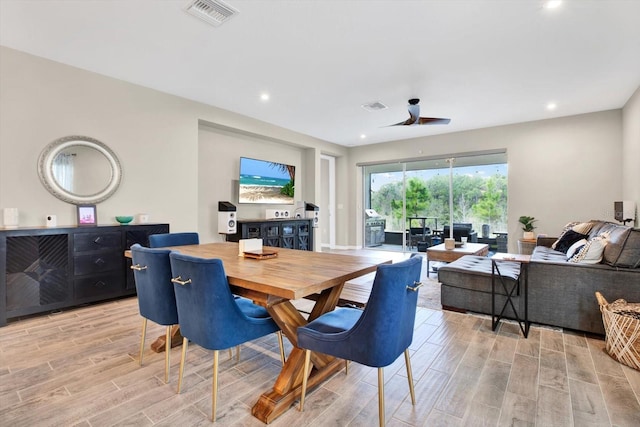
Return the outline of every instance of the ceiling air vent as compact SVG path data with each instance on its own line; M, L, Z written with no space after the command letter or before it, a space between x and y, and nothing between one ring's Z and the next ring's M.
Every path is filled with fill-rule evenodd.
M212 25L216 26L220 25L240 12L236 9L219 0L195 0L185 8L186 12Z
M362 105L362 107L366 110L371 112L383 110L388 108L387 106L378 101L374 101L376 102L367 103Z

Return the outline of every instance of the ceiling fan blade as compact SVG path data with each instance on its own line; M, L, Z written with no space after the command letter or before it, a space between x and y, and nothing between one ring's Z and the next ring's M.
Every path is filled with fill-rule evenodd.
M451 120L447 118L438 118L420 117L416 124L423 125L447 124L449 124Z
M425 125L446 124L450 123L450 119L446 118L441 118L419 117L420 111L419 98L413 98L409 100L408 110L410 117L405 121L394 124L387 126L398 126L402 125L406 126L417 125Z

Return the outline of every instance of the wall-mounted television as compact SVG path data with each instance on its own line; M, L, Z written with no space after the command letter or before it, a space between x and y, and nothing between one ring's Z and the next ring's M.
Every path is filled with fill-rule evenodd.
M239 203L285 204L294 204L295 177L295 166L279 163L242 157L240 158L239 179Z

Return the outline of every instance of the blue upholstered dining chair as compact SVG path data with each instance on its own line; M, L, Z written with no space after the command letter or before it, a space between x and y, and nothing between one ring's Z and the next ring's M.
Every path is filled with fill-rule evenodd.
M158 324L166 326L165 357L165 383L168 382L171 344L171 326L178 324L178 316L173 285L171 281L172 276L169 256L170 250L145 248L138 244L131 245L132 263L131 267L134 271L135 284L138 298L139 311L143 319L140 347L139 364L142 365L147 323L148 319Z
M318 352L369 366L378 368L379 423L382 427L385 421L384 408L384 367L390 365L404 352L409 386L412 402L415 406L415 396L408 348L412 341L421 271L422 257L416 256L395 264L380 265L377 270L368 302L364 310L349 308L340 308L324 314L297 330L298 347L305 349L305 359L300 410L304 410L304 401L309 373L311 351Z
M199 244L199 236L197 232L183 232L181 233L175 233L153 234L149 236L149 246L152 248L158 248L162 247L175 246L190 245Z
M222 261L218 259L205 259L173 252L170 256L174 287L183 342L178 384L178 394L180 392L188 344L189 340L206 349L214 351L212 390L212 421L215 421L217 397L219 358L219 351L262 337L275 332L278 336L281 360L284 356L282 334L279 328L264 307L259 306L244 298L235 299L231 292Z

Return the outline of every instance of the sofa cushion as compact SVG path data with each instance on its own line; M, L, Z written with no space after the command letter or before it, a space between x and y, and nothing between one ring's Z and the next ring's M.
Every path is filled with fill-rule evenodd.
M552 249L555 249L557 244L564 235L575 226L581 223L579 222L568 222L563 228L557 239L551 246Z
M465 255L457 260L443 266L438 269L438 278L441 283L465 289L491 293L492 260L486 257L471 255ZM516 262L506 261L499 261L499 267L501 276L507 282L517 282L520 274L520 264ZM496 286L496 293L504 294L504 289L500 286Z
M566 253L571 246L576 242L580 240L590 237L586 234L582 234L571 229L565 232L558 240L553 247L556 251Z
M588 241L569 259L569 262L587 264L597 264L602 261L603 253L608 242L606 233L605 233Z
M623 233L612 233L609 237L609 243L605 249L604 254L604 262L609 265L618 267L635 268L640 268L640 229L634 229L627 227L627 231Z
M557 251L551 248L543 246L536 246L533 253L531 257L531 261L543 262L562 263L566 263L567 261L566 254L562 252Z
M573 257L577 252L582 249L584 245L586 245L588 241L585 239L581 239L573 244L567 251L566 254L567 259L569 259Z

